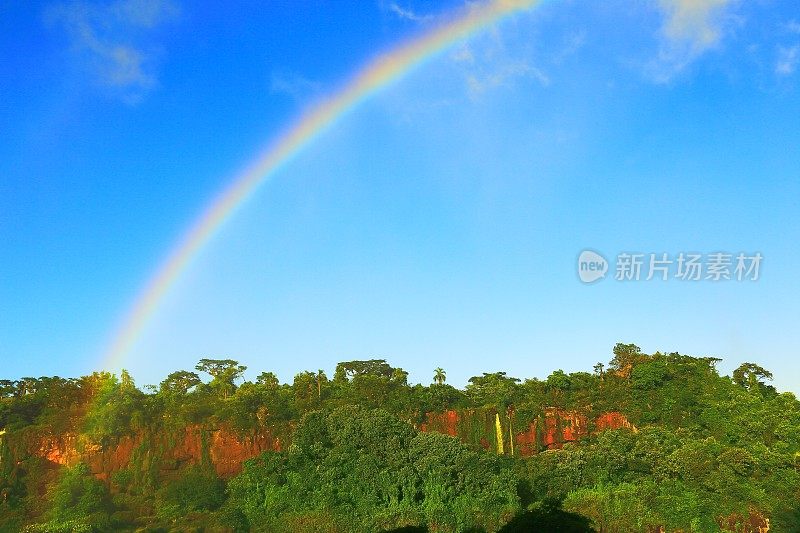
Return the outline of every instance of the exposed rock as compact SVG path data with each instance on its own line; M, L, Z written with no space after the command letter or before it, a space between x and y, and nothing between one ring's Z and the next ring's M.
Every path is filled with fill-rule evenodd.
M609 429L626 429L637 430L622 413L616 412L605 413L597 418L591 427L587 416L577 411L569 411L556 408L547 408L542 415L537 417L522 431L515 431L513 443L516 454L524 457L538 453L545 449L560 449L565 443L577 441L594 433ZM433 431L460 438L469 443L476 444L480 443L484 448L489 449L492 436L495 430L491 421L495 419L493 411L468 410L459 412L451 410L438 413L427 413L425 422L418 427L422 431ZM475 439L474 431L482 427L484 428ZM510 414L513 420L514 414L512 410Z
M93 474L101 480L109 480L111 475L129 466L135 450L147 440L151 441L150 445L164 450L160 461L159 470L174 470L185 464L198 464L207 459L221 477L230 477L240 472L244 461L258 455L264 451L280 451L282 442L267 432L241 436L225 428L210 429L190 425L176 435L155 435L139 434L135 436L124 436L105 446L90 442L84 437L73 434L43 437L33 446L28 448L28 454L40 457L56 465L72 466L80 462L86 463Z
M158 469L162 471L176 470L185 465L199 464L207 460L220 476L227 478L240 473L243 462L265 451L280 451L284 445L268 431L238 434L225 427L211 428L193 425L173 433L150 434L146 433L122 437L109 444L102 445L77 434L49 435L28 440L27 454L40 457L56 465L71 466L81 462L85 462L96 477L107 481L114 473L129 467L137 449L144 445L152 450L159 450ZM597 418L591 426L586 416L576 411L548 408L522 431L514 431L513 445L516 455L529 456L547 449L559 449L566 443L577 441L593 433L608 429L635 428L622 413L614 412L606 413ZM495 448L495 412L490 410L449 411L427 414L426 421L418 427L422 431L443 433L487 449ZM513 411L508 412L503 425L514 419Z
M595 430L598 432L608 429L612 429L613 430L625 428L630 429L635 432L637 432L637 428L628 421L627 417L621 413L612 411L603 414L598 417L595 422Z

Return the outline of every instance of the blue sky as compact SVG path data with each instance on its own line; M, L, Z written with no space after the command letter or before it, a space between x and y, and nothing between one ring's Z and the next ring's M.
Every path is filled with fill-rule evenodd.
M433 367L442 366L456 386L482 371L504 370L517 377L545 376L557 368L575 372L609 360L614 342L634 342L649 352L658 350L722 357L725 372L748 360L774 371L778 388L800 392L798 273L800 226L800 97L800 9L791 1L668 0L612 2L553 1L508 19L437 55L363 103L285 166L230 220L175 287L125 363L140 384L156 382L173 369L191 368L200 357L232 357L258 372L273 369L285 381L301 370L332 369L338 361L379 356L410 371L412 381L429 383ZM363 63L442 23L465 7L463 2L233 2L213 9L177 0L120 0L113 2L36 3L0 2L0 358L3 376L76 375L94 370L135 295L202 209L260 150L302 112L336 91ZM614 281L613 259L622 252L760 252L764 257L759 281ZM586 247L601 252L613 263L608 279L586 286L577 277L576 257Z

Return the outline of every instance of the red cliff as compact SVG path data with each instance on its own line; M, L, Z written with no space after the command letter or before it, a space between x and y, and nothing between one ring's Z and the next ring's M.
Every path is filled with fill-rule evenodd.
M86 463L94 475L103 480L109 480L114 473L127 468L135 461L147 460L159 470L165 472L204 462L211 464L220 476L227 478L240 473L243 462L265 451L280 451L286 444L269 432L236 433L226 428L205 428L198 426L190 426L181 430L156 434L144 432L135 436L125 436L104 445L74 434L41 436L29 440L24 453L42 458L55 465L72 465L82 462ZM510 453L513 444L514 455L529 456L546 449L559 449L566 443L577 441L593 433L609 429L634 428L623 414L616 412L605 413L590 423L586 416L575 411L548 408L525 427L515 427L519 423L512 409L501 417L506 453ZM422 431L437 432L459 438L468 443L488 449L496 449L495 413L491 410L449 411L428 414L418 429ZM509 437L513 433L513 441L509 442Z
M635 428L622 413L614 412L604 413L592 422L583 413L552 408L548 408L521 430L515 427L518 422L512 409L504 419L504 434L514 433L513 446L515 455L530 456L546 449L559 449L566 443L575 442L592 434L608 429ZM470 410L459 412L453 410L439 413L428 413L425 422L418 427L422 431L432 431L458 437L470 444L478 444L487 449L493 447L495 429L492 424L494 417L494 410Z
M184 465L193 465L208 460L221 477L230 477L240 472L244 461L266 451L279 451L282 447L280 440L267 433L258 433L241 436L226 429L207 429L196 426L189 426L175 433L154 435L144 433L133 437L125 436L108 445L93 443L82 437L72 434L44 437L28 446L28 454L43 458L56 465L71 466L80 462L86 463L94 475L100 479L108 480L112 474L128 467L134 459L135 452L145 446L150 450L161 450L158 459L158 468L163 471L174 470Z

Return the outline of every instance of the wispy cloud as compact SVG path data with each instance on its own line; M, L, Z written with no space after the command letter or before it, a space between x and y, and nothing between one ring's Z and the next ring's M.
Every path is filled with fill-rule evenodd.
M800 22L797 21L793 19L788 21L785 25L786 30L794 34L800 34Z
M778 46L778 57L775 68L776 75L784 76L788 76L794 73L800 61L800 44L789 47Z
M316 95L322 90L322 84L295 73L283 73L277 72L272 75L270 90L274 93L285 94L298 101L306 101L311 97Z
M562 47L553 57L553 63L559 64L569 57L577 53L582 48L583 48L586 42L586 32L584 30L573 32L565 36L564 42Z
M405 8L394 2L390 2L385 5L387 10L393 13L402 19L418 22L424 22L432 19L434 17L431 14L421 15L410 8Z
M451 57L455 62L460 63L471 63L475 61L474 55L470 47L463 43L460 47L455 50Z
M549 85L550 81L548 76L538 68L524 61L506 63L486 74L471 73L467 77L467 85L470 98L476 99L489 90L500 87L509 86L517 79L522 78L530 78L536 80L543 86Z
M687 41L694 48L702 51L716 44L720 37L719 21L715 19L720 9L730 3L730 0L661 0L660 4L667 16L664 32L669 39Z
M719 44L724 33L725 22L731 20L725 18L726 9L736 0L659 0L659 6L665 16L665 20L661 30L661 42L657 58L648 65L649 73L655 81L661 83L668 82L701 55Z
M63 28L69 37L72 48L77 57L92 73L97 83L119 91L127 102L137 102L145 92L157 84L154 62L154 47L149 35L153 29L176 16L178 12L177 6L169 0L118 0L107 4L80 2L75 2L53 5L46 12L46 19L50 24Z
M451 62L462 72L466 85L466 96L473 101L479 101L486 94L497 89L508 88L527 81L533 81L542 86L549 86L551 81L547 73L538 66L539 61L535 60L529 46L509 46L506 42L509 36L495 27L483 35L462 44L450 54ZM570 40L569 46L577 44ZM576 48L582 44L578 43Z

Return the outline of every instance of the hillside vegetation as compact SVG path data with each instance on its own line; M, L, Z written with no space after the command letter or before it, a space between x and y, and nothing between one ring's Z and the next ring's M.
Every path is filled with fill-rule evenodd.
M644 352L633 344L616 344L609 365L598 363L591 372L566 373L558 369L544 379L518 379L497 371L473 377L463 391L448 384L445 369L433 369L431 385L409 384L406 372L379 359L341 362L330 379L322 370L298 373L291 384L282 384L272 372L262 372L254 382L241 380L246 367L230 359L202 359L193 370L175 370L157 386L138 388L127 371L118 376L100 372L78 378L41 377L0 380L0 531L263 531L332 532L421 531L440 532L549 531L656 532L800 532L800 403L792 393L775 391L770 372L754 363L743 363L729 377L718 374L716 358Z

